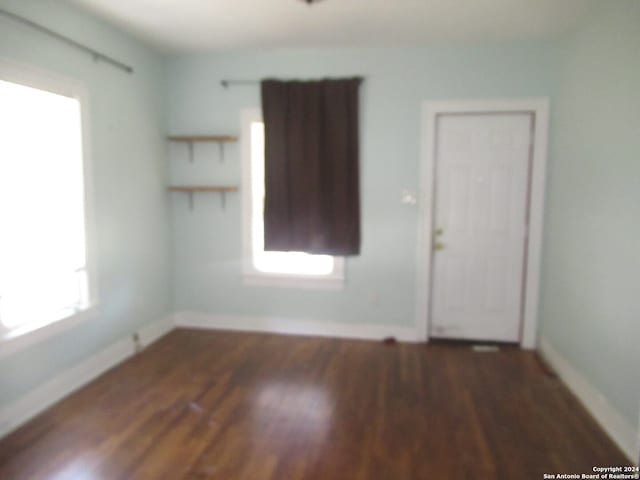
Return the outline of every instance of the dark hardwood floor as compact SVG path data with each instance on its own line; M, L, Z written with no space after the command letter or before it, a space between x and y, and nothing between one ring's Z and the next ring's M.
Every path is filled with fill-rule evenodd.
M105 479L224 479L274 480L315 479L411 480L422 479L541 479L543 473L589 473L594 465L624 465L627 461L556 377L550 376L533 353L506 348L498 353L475 353L465 346L396 344L237 333L176 330L151 347L64 400L0 442L0 479L100 480Z

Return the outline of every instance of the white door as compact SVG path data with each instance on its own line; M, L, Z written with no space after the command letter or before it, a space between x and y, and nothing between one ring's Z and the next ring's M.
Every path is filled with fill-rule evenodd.
M498 113L441 114L436 118L434 231L433 247L430 337L443 338L516 342L520 340L520 330L528 218L529 173L534 119L531 113Z

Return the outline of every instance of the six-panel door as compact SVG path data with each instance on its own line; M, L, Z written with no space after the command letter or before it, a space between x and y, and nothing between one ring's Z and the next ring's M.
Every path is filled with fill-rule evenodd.
M517 113L438 114L436 126L436 158L432 287L432 300L430 332L432 337L519 342L526 243L530 152L533 133L533 117L530 112Z

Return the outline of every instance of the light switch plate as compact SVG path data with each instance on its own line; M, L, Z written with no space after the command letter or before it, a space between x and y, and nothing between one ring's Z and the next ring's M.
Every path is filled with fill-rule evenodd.
M415 190L403 189L401 195L401 203L407 205L416 205L417 203L417 195Z

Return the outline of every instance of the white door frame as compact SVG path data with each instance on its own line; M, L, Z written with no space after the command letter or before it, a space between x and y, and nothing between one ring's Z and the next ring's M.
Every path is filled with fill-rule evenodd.
M428 328L430 318L433 225L432 221L434 209L435 141L436 120L438 115L452 113L501 113L520 112L531 113L534 117L534 131L531 174L529 232L525 266L525 281L522 329L520 344L522 348L535 349L537 345L537 334L539 290L541 259L548 138L549 102L548 98L527 98L523 99L467 100L424 102L422 107L420 177L420 192L418 228L416 283L416 326L419 338L429 341Z

